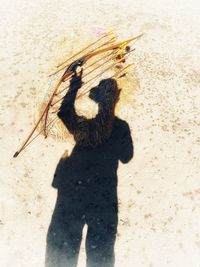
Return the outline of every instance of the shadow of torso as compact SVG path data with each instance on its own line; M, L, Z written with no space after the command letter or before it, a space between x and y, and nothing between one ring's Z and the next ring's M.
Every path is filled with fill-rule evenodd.
M53 187L57 188L58 194L55 209L52 218L48 233L47 242L46 266L65 266L76 267L82 235L82 230L85 223L88 227L88 230L86 239L87 267L98 266L110 267L114 266L114 246L117 228L118 218L117 178L117 171L119 159L122 163L126 163L133 157L133 146L129 128L127 123L115 117L112 133L109 138L104 143L99 145L94 148L90 147L75 146L70 157L62 158L58 164L54 177L53 183Z

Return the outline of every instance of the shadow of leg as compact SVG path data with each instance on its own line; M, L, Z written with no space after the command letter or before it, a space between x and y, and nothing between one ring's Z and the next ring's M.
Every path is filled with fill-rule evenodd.
M88 223L88 230L86 242L87 260L87 267L114 267L115 256L114 255L114 246L116 237L117 227L117 218L114 220L104 221L103 219L99 218L94 218L93 220Z
M47 241L46 258L45 267L76 267L77 263L78 257L82 236L83 222L79 221L72 220L68 220L68 222L60 222L61 218L53 218L49 229L47 237Z

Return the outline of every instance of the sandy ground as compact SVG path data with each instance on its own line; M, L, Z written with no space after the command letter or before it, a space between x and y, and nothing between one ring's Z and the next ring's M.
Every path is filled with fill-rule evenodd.
M78 41L77 47L80 48L96 35L98 31L116 27L124 38L143 32L146 34L137 45L137 49L131 59L135 66L134 73L138 81L139 88L133 92L134 100L132 107L124 107L121 111L121 117L129 123L134 143L134 158L126 165L120 164L118 171L119 219L117 239L115 245L116 260L115 267L131 266L140 267L200 267L200 261L200 129L200 95L199 91L200 79L200 55L199 51L200 13L199 0L181 1L164 0L156 1L130 0L120 1L116 0L104 1L79 0L71 1L36 0L32 1L18 0L1 1L0 14L0 63L1 77L0 132L1 164L0 209L0 266L5 267L44 266L46 235L56 199L56 190L51 187L54 170L63 152L71 146L68 142L59 142L51 138L45 140L41 137L16 159L11 158L32 126L39 99L44 98L49 89L48 74L63 56L63 51L75 50L73 39ZM85 267L84 241L82 243L78 267ZM83 241L87 229L85 227Z

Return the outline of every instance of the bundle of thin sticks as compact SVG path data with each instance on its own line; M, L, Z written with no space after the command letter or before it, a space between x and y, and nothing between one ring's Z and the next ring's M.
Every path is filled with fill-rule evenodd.
M19 149L14 155L15 158L41 134L44 134L46 139L50 130L57 119L57 113L64 96L69 88L69 81L76 72L78 67L83 68L83 85L77 97L77 98L81 98L88 93L96 81L106 77L118 79L127 73L132 64L126 64L126 58L135 50L130 48L129 44L134 41L140 38L142 34L121 42L116 43L117 37L112 31L99 36L99 38L87 46L83 49L61 63L56 68L56 70L49 76L57 75L61 75L51 93L50 97L33 128L28 135L28 136Z

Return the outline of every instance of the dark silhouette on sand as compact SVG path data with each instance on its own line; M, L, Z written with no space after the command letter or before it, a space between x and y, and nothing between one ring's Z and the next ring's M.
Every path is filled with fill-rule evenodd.
M126 164L133 156L133 146L129 128L127 123L114 116L114 109L119 97L120 91L117 86L117 82L113 79L102 80L98 86L90 90L90 98L97 103L99 107L99 111L97 115L94 119L87 119L76 114L74 104L77 92L82 85L81 76L75 75L71 81L70 88L63 101L58 115L75 138L76 144L70 156L61 158L57 166L52 184L58 191L57 200L47 236L46 261L46 267L76 267L82 238L82 230L86 223L88 227L86 242L87 267L114 267L115 256L114 253L114 246L116 237L118 220L117 176L118 160Z

